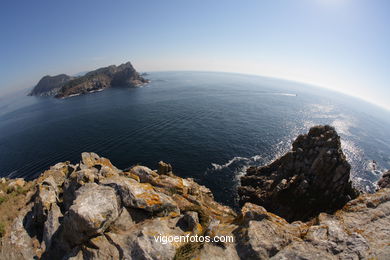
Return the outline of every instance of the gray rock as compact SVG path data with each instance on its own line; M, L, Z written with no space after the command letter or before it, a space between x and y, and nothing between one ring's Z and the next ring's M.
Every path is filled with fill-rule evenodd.
M153 171L147 167L138 165L133 167L130 170L130 172L138 176L141 182L145 183L146 182L151 183L156 176L157 174Z
M153 186L148 183L139 183L133 179L122 176L116 177L107 178L100 183L115 188L118 192L122 200L123 205L127 207L139 208L153 213L161 212L165 212L178 211L176 203L168 196L162 193L158 192L154 190Z
M154 238L159 235L165 236L174 235L179 236L185 233L179 228L175 226L177 219L157 218L156 219L148 220L140 224L125 232L115 233L110 232L106 234L107 238L119 247L122 251L125 259L157 259L166 260L174 258L177 248L178 248L185 243L162 243Z
M134 223L131 216L126 208L122 208L120 213L118 217L113 223L110 227L111 230L124 231L130 229L134 224Z
M199 253L199 259L203 259L224 260L237 260L241 259L238 255L236 250L234 246L235 245L231 243L226 246L223 246L212 243L205 243L201 249Z
M52 204L47 216L47 218L44 224L43 233L43 240L45 244L45 248L50 248L53 236L57 231L60 225L60 218L63 216L57 204Z
M85 241L89 238L103 233L107 229L109 225L113 223L119 215L120 204L118 203L116 193L112 188L105 186L100 186L94 183L87 183L76 191L76 198L73 204L69 209L64 218L64 223L63 221L65 237L69 243L76 245Z
M83 246L81 250L82 252L82 258L80 259L87 259L91 260L96 259L96 260L105 259L111 259L113 260L118 259L122 259L124 258L122 254L120 253L122 252L120 248L119 249L104 236L100 236L92 238L88 241L89 247Z
M43 224L45 221L47 217L48 213L51 209L53 204L56 204L57 200L57 194L58 190L56 185L52 186L51 182L54 178L46 178L47 182L42 183L37 185L37 189L35 201L33 211L34 211L34 215L38 223Z
M24 208L19 216L14 220L11 228L11 232L1 239L0 250L0 259L34 259L37 254L36 248L34 246L34 240L30 236L23 224L24 220L24 215L31 209L33 205L29 204L26 208Z

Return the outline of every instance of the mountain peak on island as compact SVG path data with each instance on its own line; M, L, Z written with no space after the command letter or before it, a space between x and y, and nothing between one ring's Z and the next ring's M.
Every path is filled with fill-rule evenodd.
M149 82L149 81L143 78L134 68L129 61L118 66L112 65L94 70L87 73L83 76L77 77L72 77L65 74L61 74L56 76L47 76L43 77L29 94L31 96L54 96L57 98L63 98L100 91L112 87L135 87L143 85Z

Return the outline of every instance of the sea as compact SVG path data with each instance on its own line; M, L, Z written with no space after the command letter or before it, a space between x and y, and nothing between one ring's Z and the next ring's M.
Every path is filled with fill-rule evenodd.
M33 179L52 165L62 161L78 163L82 152L94 152L109 159L119 168L123 169L139 164L155 169L160 160L171 164L176 175L191 178L211 189L217 201L234 207L237 203L236 191L240 178L249 166L260 166L271 162L291 149L291 143L300 134L306 133L310 127L320 124L329 124L335 127L340 136L343 150L352 167L351 178L355 186L364 191L371 192L376 189L376 183L384 171L390 168L390 112L371 103L329 90L295 82L257 76L230 73L208 72L178 72L149 72L146 77L152 81L144 87L134 88L113 88L100 92L63 99L56 99L52 97L30 97L25 90L0 98L0 176L5 177Z

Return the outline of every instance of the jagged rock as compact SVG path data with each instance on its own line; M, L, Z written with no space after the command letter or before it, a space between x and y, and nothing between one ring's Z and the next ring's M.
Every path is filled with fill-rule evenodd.
M184 179L181 178L176 176L160 175L159 178L154 179L150 182L154 185L158 187L162 187L174 193L187 194L190 187L190 186L189 182Z
M110 227L111 230L122 230L122 231L130 229L134 224L133 220L131 216L126 208L122 208L122 209L118 217L113 223Z
M178 219L156 218L157 219L147 220L141 224L139 224L126 232L118 233L107 233L106 236L115 244L123 250L123 255L130 259L173 259L177 248L178 248L185 243L174 243L165 243L161 241L157 241L155 237L159 235L164 236L175 236L185 235L183 231L175 225Z
M96 235L101 234L115 221L119 214L119 208L120 208L115 191L110 187L104 186L100 186L94 183L87 183L76 191L76 198L73 204L65 215L63 224L64 226L65 237L70 244L76 245L86 241L89 238Z
M48 213L47 214L47 218L44 224L43 233L43 240L45 243L45 248L50 248L51 242L54 235L57 231L60 225L60 220L63 216L59 208L56 203L52 204L50 209Z
M266 259L273 256L283 248L292 242L300 236L300 228L294 225L290 225L287 221L274 215L270 214L262 207L246 203L242 209L242 213L245 223L239 235L239 240L240 246L238 251L240 256L249 259Z
M84 152L83 154L82 152L82 162L80 163L80 167L83 171L83 169L88 170L96 169L97 171L98 172L94 171L94 178L98 179L106 177L115 176L122 172L114 166L109 160L103 157L99 157L97 154Z
M293 143L292 150L273 162L269 165L257 168L248 168L246 176L241 177L241 185L238 190L241 204L246 202L250 202L264 206L268 210L285 218L289 221L300 220L307 220L321 212L332 212L340 208L352 198L356 198L357 192L353 189L349 179L350 175L350 166L345 157L341 149L340 139L333 127L327 126L317 126L310 129L309 133L305 135L300 135Z
M54 178L50 176L44 180L42 183L38 184L35 198L35 202L33 210L35 219L36 219L37 223L43 224L46 220L50 210L51 210L53 204L56 204L57 200L57 194L58 190L56 184L55 186L55 182L53 186Z
M8 192L11 192L17 190L18 188L22 188L24 187L26 183L23 178L18 178L12 181L8 184Z
M170 173L172 173L172 166L169 164L162 161L161 160L158 164L158 174L161 175L165 174L166 175Z
M188 211L178 220L177 225L178 226L184 231L187 232L195 230L198 226L199 223L198 212Z
M130 169L130 173L134 174L137 176L138 176L140 182L149 182L149 183L153 182L154 178L158 177L157 176L157 174L153 171L147 167L138 165L136 166L135 166Z
M82 254L82 258L80 259L90 259L90 260L94 259L98 260L103 259L122 259L123 257L117 247L112 243L104 236L100 236L92 238L88 242L88 246L82 246L81 250Z
M121 176L119 177L114 177L108 178L102 181L101 184L110 186L117 190L121 198L122 202L125 207L130 207L142 209L153 213L162 212L164 211L169 212L178 210L176 203L168 196L160 192L156 192L153 188L153 186L148 183L139 183L132 179L125 177Z
M386 171L388 172L383 173L382 178L379 180L378 185L379 189L384 188L390 188L390 170Z
M26 208L22 209L21 214L14 220L11 228L11 232L2 238L0 246L0 259L34 259L37 255L37 249L34 245L34 240L29 234L24 225L24 219L26 214L31 210L32 204L29 204Z

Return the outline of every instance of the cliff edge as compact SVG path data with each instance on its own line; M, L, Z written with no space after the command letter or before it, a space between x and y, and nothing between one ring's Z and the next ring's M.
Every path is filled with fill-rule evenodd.
M160 161L156 170L137 165L125 170L118 169L107 159L92 153L83 153L80 163L61 162L53 166L34 181L26 182L22 179L1 179L0 186L2 199L0 205L1 215L0 220L9 222L2 234L0 249L0 259L390 259L390 189L385 187L372 194L363 194L352 200L348 178L342 175L343 182L335 181L340 185L326 186L332 191L339 188L340 194L333 200L340 204L329 203L328 210L323 203L317 207L314 201L309 205L315 208L308 214L299 215L292 206L293 216L301 216L309 220L288 221L262 206L242 201L244 205L238 213L215 201L210 190L189 178L185 179L175 176L171 165ZM176 241L164 243L155 239L157 235L168 236L231 236L235 241L209 243ZM316 127L309 136L298 137L299 142L294 144L295 151L308 139L318 137L320 141L322 130L331 131L328 136L335 136L331 127ZM333 169L326 172L334 178L336 169L342 164L344 174L349 173L348 165L343 161L325 166L333 160L323 160L323 166L315 169ZM313 181L320 177L324 182L329 179L317 174L324 171L313 171ZM323 147L334 147L330 144L322 147L313 157L319 158ZM282 203L277 209L286 207L284 200L275 200ZM284 184L287 175L283 175L278 183ZM343 158L339 150L334 150L334 155ZM279 189L272 189L277 199ZM280 167L276 167L281 174L286 172ZM326 213L314 213L323 209ZM267 167L274 168L275 163ZM310 194L310 188L305 190Z

